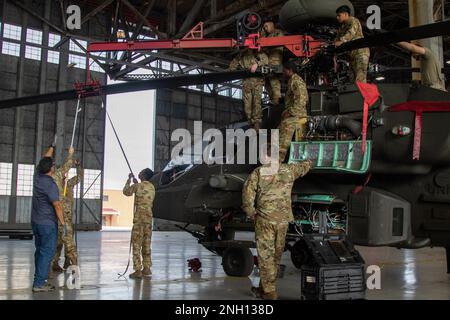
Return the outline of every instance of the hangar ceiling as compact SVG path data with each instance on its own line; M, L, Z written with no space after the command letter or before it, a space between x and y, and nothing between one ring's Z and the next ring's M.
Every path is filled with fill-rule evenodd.
M251 10L262 14L277 12L286 1L280 0L226 0L222 1L188 0L105 0L81 0L80 3L83 15L81 31L67 32L61 24L49 23L50 28L80 39L94 41L115 41L157 38L180 38L200 21L204 22L204 33L206 37L235 37L236 31L235 20ZM129 76L135 70L150 70L151 76L156 77L173 74L188 73L196 70L203 72L220 71L227 67L230 59L229 50L205 50L197 51L174 50L170 51L109 54L103 57L97 56L100 65L112 79L137 80L145 77L137 75ZM382 26L385 31L408 27L408 0L388 1L352 0L357 15L364 23L366 15L365 9L370 5L379 3L382 10ZM409 55L395 47L373 48L372 61L386 66L407 67L411 64ZM98 34L94 37L86 37L86 25L89 20L101 22L104 27L104 35ZM435 0L436 20L443 16L440 9L444 5L444 15L449 15L450 0ZM44 17L39 17L38 11L18 0L4 0L19 7L46 22ZM446 37L444 47L446 60L450 59L449 39ZM239 83L212 88L217 91L232 87L236 88ZM64 8L71 2L69 0L53 1ZM53 46L58 49L68 38L64 36L61 41ZM171 62L170 69L163 67L161 61ZM107 17L106 21L98 18L100 12Z

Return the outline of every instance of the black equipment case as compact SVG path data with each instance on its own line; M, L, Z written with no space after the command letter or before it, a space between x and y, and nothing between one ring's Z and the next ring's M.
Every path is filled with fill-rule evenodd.
M354 248L352 243L346 239L346 235L316 234L305 234L303 238L304 244L309 256L307 263L301 267L301 283L302 299L307 300L335 300L364 299L366 287L365 280L365 263L358 251Z

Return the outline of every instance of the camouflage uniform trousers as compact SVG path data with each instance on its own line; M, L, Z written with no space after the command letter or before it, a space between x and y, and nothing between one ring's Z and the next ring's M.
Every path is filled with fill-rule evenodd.
M262 111L261 102L263 90L264 80L260 78L250 78L243 81L243 93L244 109L249 123L252 124L259 122L260 124L262 121Z
M266 84L267 90L269 94L270 99L273 104L277 105L279 104L279 100L281 97L281 81L279 77L275 76L271 76L266 80Z
M279 161L283 162L286 156L288 150L290 146L294 132L296 132L295 141L301 141L303 138L303 134L305 131L306 122L307 118L305 117L289 117L282 120L279 126Z
M58 264L60 256L63 247L64 245L65 265L67 265L69 261L71 265L77 265L78 261L77 259L78 257L76 245L74 239L74 233L72 219L72 211L65 209L64 212L64 219L66 226L66 234L64 237L64 227L58 222L58 237L57 244L56 253L53 259L53 264L56 265Z
M367 81L367 77L369 61L369 56L364 54L359 54L350 57L350 61L351 77L352 81L356 82L357 81L366 83Z
M258 257L259 270L260 274L260 287L264 293L271 293L276 292L276 283L280 261L285 247L285 241L288 228L288 223L284 223L272 222L262 218L257 217L255 225L255 234Z
M151 248L152 226L152 222L148 223L134 223L133 226L131 238L132 239L133 257L133 264L134 270L142 270L142 266L146 269L150 269L152 265L151 256Z

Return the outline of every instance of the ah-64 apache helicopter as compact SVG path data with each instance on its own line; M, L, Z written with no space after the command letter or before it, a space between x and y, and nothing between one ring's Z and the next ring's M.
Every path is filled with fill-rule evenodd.
M297 221L289 226L288 238L292 261L297 268L310 259L302 234L322 232L318 218L324 213L327 227L336 231L343 230L354 244L369 246L392 246L400 248L419 248L427 246L442 246L447 248L447 260L450 255L450 132L445 126L450 119L450 94L419 85L405 84L378 84L379 97L367 104L365 153L361 152L365 98L357 86L337 79L331 59L334 53L323 49L324 45L315 38L307 40L317 53L303 58L310 61L304 66L310 90L309 130L303 141L292 143L290 161L300 160L302 154L315 161L316 168L295 184L292 193L293 211ZM249 248L253 242L234 240L235 231L253 231L253 223L246 220L241 210L241 192L244 181L255 166L230 164L187 164L181 158L173 159L163 171L153 179L158 189L154 205L154 217L204 226L205 232L190 232L207 248L223 257L223 268L228 275L249 276L253 267L253 258ZM371 36L351 42L339 49L340 52L358 48L445 34L430 25ZM281 23L290 26L305 25L299 2L291 1L281 10ZM267 109L265 128L276 128L282 111ZM322 11L319 22L335 19L334 7ZM329 85L317 86L319 76L328 78ZM247 128L246 123L231 124L228 128ZM319 18L309 16L310 20Z
M94 43L88 46L88 52L103 51L210 48L219 47L235 48L246 47L257 49L269 46L285 46L291 56L295 56L306 74L310 92L310 107L307 133L302 142L292 142L289 161L297 161L306 157L314 161L315 168L295 185L292 193L295 222L291 224L288 237L292 260L295 266L299 267L310 259L302 238L303 234L324 232L324 228L336 233L344 232L354 244L370 246L392 246L400 248L419 248L427 246L441 246L447 249L447 261L450 269L450 130L446 127L450 121L450 93L412 84L378 84L376 94L371 96L354 84L349 84L336 76L333 55L364 47L382 46L398 42L450 34L450 21L378 34L349 42L336 49L330 44L333 37L333 27L329 27L335 16L336 7L345 4L351 6L349 1L292 1L287 2L280 12L280 22L288 30L295 32L308 30L308 35L292 35L274 38L260 38L256 32L260 25L260 18L255 14L248 14L238 24L240 32L238 39L211 39L197 38L174 40L160 40L113 43ZM255 165L221 164L215 165L183 163L174 158L164 170L153 178L157 191L153 210L155 217L185 223L181 228L192 233L208 249L222 256L224 270L228 275L247 276L252 272L254 261L250 248L254 242L234 240L235 231L253 231L253 223L247 220L240 207L242 185ZM104 86L85 84L82 92L84 96L223 82L253 76L247 70L171 77ZM78 98L80 89L0 101L0 108ZM265 128L276 128L281 110L268 108L265 112ZM187 229L188 224L204 225L204 232L194 232ZM247 122L229 124L229 128L247 128Z

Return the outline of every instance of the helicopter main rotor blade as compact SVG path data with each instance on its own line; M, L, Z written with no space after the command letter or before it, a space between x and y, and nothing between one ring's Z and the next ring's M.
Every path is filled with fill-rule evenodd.
M450 20L416 27L414 27L391 31L368 36L352 41L345 43L335 49L335 53L341 53L367 47L372 47L385 46L389 44L419 39L430 38L438 36L450 35Z
M193 74L178 76L129 82L101 86L99 92L96 92L95 88L88 87L84 89L93 96L106 94L106 95L157 89L162 88L175 88L185 86L222 83L235 80L256 76L248 71L243 71L222 72L191 75ZM43 94L32 96L28 96L4 100L0 100L0 109L47 103L55 102L65 100L77 99L79 93L75 90L68 90L59 92Z

